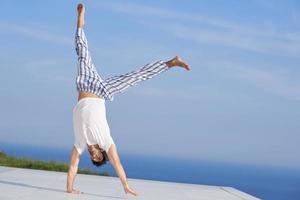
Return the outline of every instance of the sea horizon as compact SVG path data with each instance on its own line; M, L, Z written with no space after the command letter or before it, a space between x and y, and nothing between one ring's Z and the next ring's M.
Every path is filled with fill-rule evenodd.
M120 152L120 158L128 178L144 179L149 180L176 182L184 183L233 187L261 199L284 200L295 200L300 199L300 169L287 167L278 166L256 165L231 162L204 160L194 160L180 159L143 155L125 154ZM0 143L0 150L10 155L18 157L25 157L40 160L50 160L68 163L71 149L65 148L58 148L40 147L25 145ZM100 168L93 166L86 151L80 159L79 167L86 168L99 172L108 172L110 176L116 176L113 168L110 163Z

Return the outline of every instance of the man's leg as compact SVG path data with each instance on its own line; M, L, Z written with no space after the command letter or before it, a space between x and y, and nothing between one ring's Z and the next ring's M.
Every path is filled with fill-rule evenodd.
M77 83L85 83L83 84L77 84L80 90L86 90L88 87L88 85L100 80L102 80L97 71L92 61L90 52L88 48L88 44L83 27L84 25L84 21L85 7L81 4L79 4L77 8L78 12L77 24L77 28L75 36L75 43L76 51L78 58L78 72Z
M75 37L76 51L78 57L79 69L79 73L82 74L86 74L90 76L98 76L98 74L94 65L92 61L90 53L88 47L88 45L84 30L83 28L77 28Z
M131 86L132 86L141 81L149 79L168 69L168 66L162 61L157 61L148 64L141 68L142 69L137 70L121 75L111 77L103 81L105 86L108 90L111 95L113 95L116 93L122 92Z
M104 84L110 94L113 95L117 93L122 92L131 86L132 86L141 81L143 81L151 78L163 72L172 67L177 66L185 68L186 70L190 70L189 69L188 65L181 60L177 55L176 57L166 62L165 62L161 60L155 62L149 63L141 68L142 69L137 70L121 75L111 77L105 80L104 79Z
M80 76L79 75L77 79L77 83L86 83L84 84L79 84L79 90L83 90L87 89L89 84L99 84L100 91L93 91L99 93L99 95L104 95L106 99L112 99L114 94L125 90L129 87L141 81L149 79L158 74L172 67L177 66L182 67L189 70L189 66L177 56L174 58L166 62L160 60L146 65L140 69L126 74L109 78L103 81L97 72L93 63L92 62L87 42L83 28L84 24L84 15L85 9L83 5L79 3L78 8L78 16L76 38L75 37L76 45L76 51L78 56L79 68L78 72ZM98 88L94 87L94 90Z

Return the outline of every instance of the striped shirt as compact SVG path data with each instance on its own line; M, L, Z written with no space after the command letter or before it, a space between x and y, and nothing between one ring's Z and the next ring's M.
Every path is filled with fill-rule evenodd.
M83 91L92 93L102 97L106 100L112 101L114 98L114 94L119 93L124 91L131 86L132 86L141 81L149 79L162 72L167 71L168 67L164 61L160 60L153 62L147 64L141 68L137 70L121 75L114 76L106 79L102 79L98 73L92 61L90 53L88 49L88 45L86 37L83 28L77 28L75 39L76 51L78 58L78 74L76 80L77 92Z

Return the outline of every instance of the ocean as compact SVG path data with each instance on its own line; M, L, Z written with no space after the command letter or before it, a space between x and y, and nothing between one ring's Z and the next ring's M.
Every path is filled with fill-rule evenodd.
M177 159L149 156L133 155L123 154L119 152L122 163L128 177L133 178L186 183L233 187L247 193L262 199L269 200L300 200L300 170L287 168L239 164L235 163L208 161L198 161ZM4 151L5 153L19 157L26 157L34 159L62 161L69 163L70 149L55 149L13 144L0 144L0 151ZM105 165L104 167L98 168L91 164L86 150L80 161L80 167L90 168L90 169L101 172L108 172L111 176L116 176L114 170L110 164Z

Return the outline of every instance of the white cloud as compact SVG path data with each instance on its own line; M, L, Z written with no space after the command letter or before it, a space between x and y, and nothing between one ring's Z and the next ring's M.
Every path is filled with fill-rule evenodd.
M220 73L221 75L229 78L233 78L243 82L247 82L260 89L268 93L274 94L283 98L291 100L295 100L300 101L300 84L299 80L294 80L291 74L294 72L289 71L285 68L280 68L280 70L275 70L276 66L266 67L266 66L251 64L235 62L225 61L215 61L210 63L207 63L210 67L215 68L216 73Z
M48 82L60 82L64 84L73 84L72 80L70 80L70 77L74 77L71 75L75 75L75 70L70 70L70 68L65 68L65 66L69 66L70 64L67 60L56 58L56 59L44 57L45 58L41 58L33 60L28 61L23 63L23 66L26 71L27 75L30 75L30 77L37 81Z
M188 40L199 43L205 43L230 47L251 51L259 53L264 53L278 56L284 56L296 58L300 56L300 33L297 29L289 30L283 29L271 21L268 26L259 23L255 25L244 24L216 18L178 11L167 10L162 8L139 4L119 2L105 2L107 3L94 4L97 8L110 10L111 11L136 16L136 21L144 25L153 27L181 39ZM274 94L287 99L296 100L300 100L300 84L297 80L293 80L290 76L292 72L283 72L275 71L271 65L266 71L264 65L256 62L255 66L250 66L244 63L230 63L224 60L220 60L220 63L216 66L225 66L221 72L229 70L227 78L234 78L244 82L248 82L261 89L266 92ZM141 95L164 95L163 91L156 92L146 90L142 92L138 91ZM181 97L180 92L174 92L168 91L168 96L176 96ZM202 98L194 94L192 98L197 99ZM261 1L262 4L268 4L270 1ZM184 24L178 21L184 21L189 22ZM291 20L294 14L291 13Z
M239 68L235 74L233 75L236 77L241 79L246 80L265 90L288 99L295 100L300 100L300 83L296 83L289 79L287 75L276 73L271 73L268 71L259 70L251 68Z
M139 16L136 20L139 22L149 26L153 26L174 36L182 39L186 39L197 42L204 42L216 45L217 44L253 51L261 53L268 53L278 55L282 54L286 56L298 56L300 52L300 32L284 30L280 27L275 27L272 24L267 27L265 24L261 25L257 24L254 26L240 23L236 23L231 21L193 14L187 13L180 11L173 11L155 7L138 4L119 2L110 2L102 3L100 4L93 4L97 7L103 9L108 9L112 11L130 15ZM193 26L177 22L178 20L182 21L193 22ZM149 16L152 18L143 19ZM157 18L164 19L158 21ZM169 19L173 21L165 21Z
M73 40L68 37L63 36L53 32L47 31L49 30L44 30L38 27L27 26L6 22L0 21L0 29L4 32L9 32L23 36L28 37L34 38L35 39L58 44L65 45L72 45L74 44Z
M152 25L155 26L181 39L188 40L200 43L207 43L215 45L219 45L257 52L260 53L268 53L276 55L294 56L297 57L300 53L300 42L297 42L298 38L298 35L289 35L289 38L294 40L279 40L268 38L261 38L253 37L250 35L244 35L239 33L223 31L200 28L189 27L185 25L173 24L168 23L162 26L155 24Z

